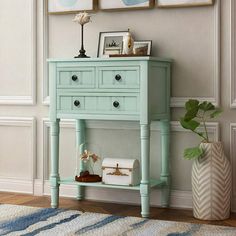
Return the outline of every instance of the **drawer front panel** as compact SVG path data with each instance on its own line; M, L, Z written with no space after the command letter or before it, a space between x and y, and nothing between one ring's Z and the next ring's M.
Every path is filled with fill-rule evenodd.
M96 84L95 77L95 69L92 67L88 67L81 68L81 66L78 70L73 68L72 70L68 69L69 68L64 69L60 69L58 72L57 81L57 87L60 88L94 88Z
M137 95L129 96L106 96L101 95L97 96L91 95L92 96L87 95L73 96L63 95L59 95L58 98L57 108L58 112L80 113L84 113L111 114L137 114L139 111L139 98Z
M139 67L135 66L127 67L121 67L117 66L119 67L99 67L98 69L99 73L99 87L102 88L113 88L126 89L139 88L140 86L139 71Z

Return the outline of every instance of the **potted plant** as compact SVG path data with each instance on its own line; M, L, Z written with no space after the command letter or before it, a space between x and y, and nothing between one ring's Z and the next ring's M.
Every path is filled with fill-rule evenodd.
M210 140L206 124L206 121L214 118L221 114L221 109L215 107L212 103L205 101L200 103L198 100L191 99L185 103L186 114L180 120L182 127L193 132L201 138L201 142L198 146L185 149L184 152L184 159L193 160L192 173L193 212L194 217L203 220L220 220L227 219L230 214L231 183L232 179L231 174L231 166L229 161L224 154L222 142L215 142ZM198 130L201 124L203 127L203 132Z

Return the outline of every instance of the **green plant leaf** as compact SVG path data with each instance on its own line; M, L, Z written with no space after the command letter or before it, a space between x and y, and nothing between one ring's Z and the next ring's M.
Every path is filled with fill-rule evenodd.
M198 146L196 147L188 148L184 150L184 158L188 160L190 160L198 158L202 155L204 151L203 150L203 149Z
M214 118L221 114L222 112L223 111L219 108L217 108L217 110L216 108L214 112L210 114L210 118Z
M183 128L193 131L195 131L195 130L200 124L200 123L194 120L191 120L187 121L183 118L180 119L180 124L181 124Z
M185 103L185 107L187 111L191 110L198 107L199 103L199 101L194 99L190 99Z
M189 121L195 118L196 118L199 108L198 106L195 107L187 111L184 117L185 122L186 121Z
M210 102L205 101L203 102L199 105L199 109L200 109L206 112L206 111L210 111L215 110L215 106Z

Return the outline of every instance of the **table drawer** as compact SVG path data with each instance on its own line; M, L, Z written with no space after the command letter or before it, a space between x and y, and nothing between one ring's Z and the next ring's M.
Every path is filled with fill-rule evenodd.
M78 69L72 68L73 69L67 68L60 68L59 72L58 70L57 81L57 88L93 88L96 86L95 75L95 68L93 67L79 67Z
M113 94L97 95L93 94L89 95L78 95L80 96L75 95L70 96L66 95L59 95L58 98L57 109L59 112L80 113L85 113L114 114L137 114L139 110L139 99L138 95L111 95Z
M126 89L139 88L140 86L140 79L139 72L140 70L138 66L131 66L127 67L123 66L110 67L106 66L108 67L99 67L98 70L99 84L99 88L113 88Z

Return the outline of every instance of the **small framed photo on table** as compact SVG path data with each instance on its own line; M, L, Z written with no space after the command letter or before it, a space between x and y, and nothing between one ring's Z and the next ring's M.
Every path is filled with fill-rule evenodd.
M113 31L109 32L100 32L99 36L99 40L98 47L97 57L109 57L109 55L121 55L123 51L123 40L128 31Z
M150 56L151 54L152 44L152 40L141 40L137 41L134 41L133 54L139 56Z

